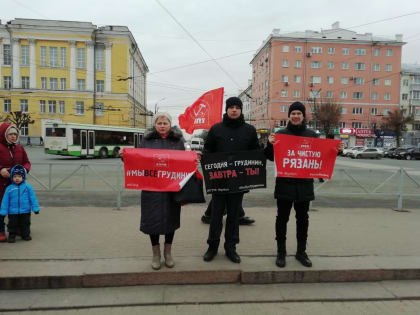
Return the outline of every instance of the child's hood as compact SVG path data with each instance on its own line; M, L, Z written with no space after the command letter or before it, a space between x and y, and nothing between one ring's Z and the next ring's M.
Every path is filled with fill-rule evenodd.
M26 170L22 165L18 164L11 169L10 174L10 178L13 184L13 176L17 174L22 176L23 180L22 183L25 182L26 178Z

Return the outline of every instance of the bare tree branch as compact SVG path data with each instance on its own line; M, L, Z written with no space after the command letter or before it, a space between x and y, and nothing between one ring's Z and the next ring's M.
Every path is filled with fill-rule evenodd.
M319 104L314 102L313 114L312 115L314 121L316 125L320 126L324 133L327 138L333 136L332 132L334 128L338 128L341 118L341 105L337 104L334 100L320 100Z
M395 134L398 148L400 145L400 141L402 136L402 132L406 130L406 125L414 121L414 119L413 115L406 116L404 115L405 111L400 109L395 109L394 111L390 112L389 112L388 116L383 117L382 120L381 129L393 131Z

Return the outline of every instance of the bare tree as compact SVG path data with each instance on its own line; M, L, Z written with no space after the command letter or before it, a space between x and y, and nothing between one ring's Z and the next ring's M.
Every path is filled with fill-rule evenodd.
M328 138L334 135L331 133L333 129L338 127L341 119L341 105L337 104L334 100L330 100L324 101L322 100L318 103L314 103L314 105L312 117L316 125L320 126L324 133L327 139Z
M382 120L381 129L390 130L394 132L396 136L397 146L398 147L400 146L400 142L402 134L402 132L406 130L406 124L408 124L414 121L414 119L413 115L407 116L404 115L405 111L401 109L396 109L391 112L389 112L388 116L383 117Z
M30 114L28 113L24 113L21 111L13 111L15 112L11 112L4 117L2 116L0 117L0 121L9 122L16 126L19 130L22 126L35 123L33 119L32 121Z

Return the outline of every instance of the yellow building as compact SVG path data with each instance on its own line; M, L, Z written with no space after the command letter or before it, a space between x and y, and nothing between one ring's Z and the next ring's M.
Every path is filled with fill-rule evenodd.
M22 127L22 135L32 137L35 143L44 133L44 124L51 121L109 125L145 128L148 121L146 106L146 76L148 69L135 40L127 26L108 26L98 27L89 22L84 22L26 19L17 18L4 24L0 23L0 101L2 105L0 116L4 117L11 111L20 111L29 113L36 123Z

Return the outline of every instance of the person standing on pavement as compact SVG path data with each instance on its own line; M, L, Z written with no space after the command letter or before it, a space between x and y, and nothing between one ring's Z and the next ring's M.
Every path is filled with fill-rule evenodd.
M161 268L161 254L159 241L160 235L165 235L164 253L165 265L170 268L174 267L175 263L172 257L171 248L175 232L180 226L180 216L181 206L173 201L171 197L171 192L161 192L147 191L143 190L141 194L141 212L140 231L150 236L153 255L152 264L152 268L157 270ZM145 136L139 147L151 149L185 150L184 139L180 130L176 127L171 127L172 119L170 115L166 112L156 113L153 119L153 126Z
M212 126L209 132L204 145L203 155L218 152L230 152L251 150L255 150L259 149L257 134L255 128L245 122L242 112L243 103L238 97L232 97L226 100L226 111L221 122ZM221 234L223 227L223 215L226 207L227 211L227 215L225 231L225 242L224 247L226 255L233 263L240 263L241 260L236 251L236 246L239 242L239 213L243 197L243 192L238 193L214 193L212 196L212 207L208 238L207 242L209 246L207 251L203 257L204 261L211 261L217 255Z
M256 221L248 216L245 216L245 213L242 204L241 205L239 212L239 225L250 225L254 223ZM205 224L210 224L211 218L212 201L211 199L206 210L204 214L201 218L201 221ZM226 210L225 209L224 215L226 214Z
M277 214L275 227L277 246L277 252L276 265L281 268L286 266L286 242L287 226L292 206L294 207L296 214L296 226L297 250L295 257L304 267L311 267L312 263L306 252L309 222L309 216L308 214L310 202L315 199L313 179L277 177L274 194L277 201ZM317 137L315 131L307 128L305 119L306 115L305 106L300 102L295 102L290 105L288 113L289 120L286 128L278 131L275 133L305 137ZM275 141L274 134L271 134L268 139L267 147L265 149L265 153L268 159L274 161L274 149L273 145ZM341 143L338 148L339 152L343 150L343 144Z
M17 144L19 137L19 131L17 127L9 123L3 123L0 127L0 202L2 199L6 188L10 183L10 171L12 167L18 164L22 164L28 173L30 171L31 165L25 150L21 145ZM0 215L0 242L4 242L7 240L5 232L4 217Z

